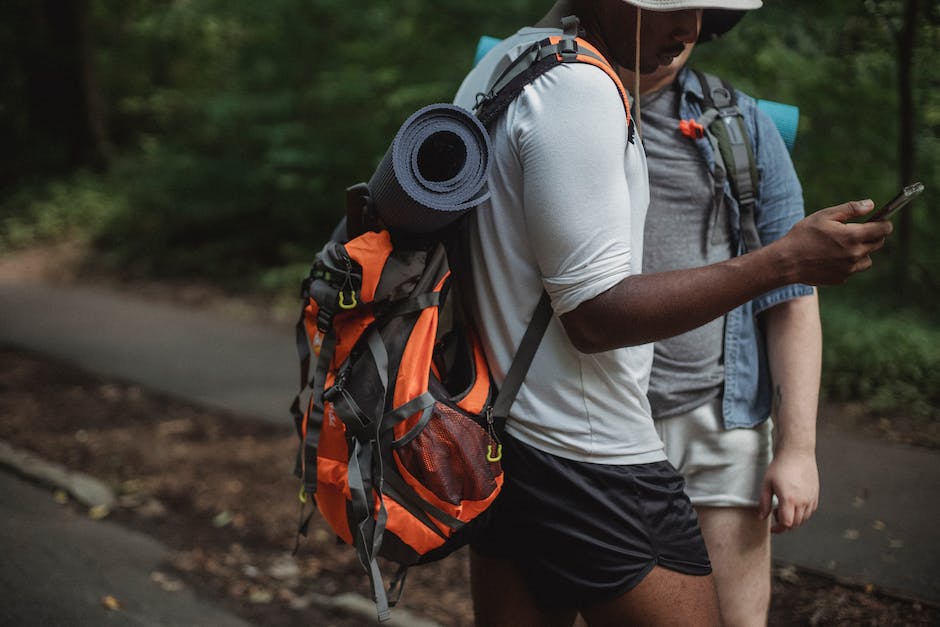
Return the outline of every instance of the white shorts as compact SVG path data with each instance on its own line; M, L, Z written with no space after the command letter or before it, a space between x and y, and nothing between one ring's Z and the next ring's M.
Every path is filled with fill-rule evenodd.
M772 434L773 424L770 418L753 428L725 429L721 416L721 399L715 399L690 412L655 421L657 431L664 444L668 459L685 479L687 494L694 506L737 507L755 507L759 505L761 484L773 454Z

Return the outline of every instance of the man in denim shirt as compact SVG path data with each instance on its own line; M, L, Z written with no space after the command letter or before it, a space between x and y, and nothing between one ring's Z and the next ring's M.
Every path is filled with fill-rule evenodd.
M821 363L821 332L816 294L811 286L790 285L767 293L694 330L656 343L649 395L653 414L668 457L686 480L686 491L695 507L713 566L724 625L753 625L766 623L770 597L770 532L788 531L804 523L817 508L818 478L815 457L815 425ZM693 47L691 43L673 63L641 79L642 128L649 169L651 196L645 231L644 273L679 270L720 262L748 252L741 235L739 207L726 177L715 177L715 151L707 138L687 138L680 130L680 120L697 120L702 114L703 89L694 73L683 67ZM770 118L758 110L754 99L738 91L737 105L744 117L760 175L754 214L760 241L765 245L782 237L804 216L802 191L784 143ZM740 19L740 12L705 10L700 42L724 32ZM624 71L625 84L632 85L636 76Z

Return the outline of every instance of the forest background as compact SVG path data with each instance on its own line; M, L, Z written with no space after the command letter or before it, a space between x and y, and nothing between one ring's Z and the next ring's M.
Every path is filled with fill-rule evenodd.
M97 269L126 277L210 282L234 293L259 295L292 305L310 262L344 211L346 186L368 179L404 118L424 104L450 101L473 56L479 35L504 37L543 14L548 0L371 0L5 0L0 11L0 251L77 238L89 244ZM825 344L823 393L828 399L862 401L873 411L899 411L928 420L940 416L940 219L940 3L935 0L765 0L764 8L747 16L731 34L697 49L691 64L722 76L753 96L799 106L801 117L793 158L804 186L807 211L866 197L885 203L903 186L919 179L927 186L924 195L895 220L896 231L872 270L842 286L821 289Z

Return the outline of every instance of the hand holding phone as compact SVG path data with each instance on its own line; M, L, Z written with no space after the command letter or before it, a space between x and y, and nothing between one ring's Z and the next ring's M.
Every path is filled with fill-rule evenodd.
M894 199L876 210L865 220L867 222L888 220L920 194L924 191L924 184L917 182L904 188Z

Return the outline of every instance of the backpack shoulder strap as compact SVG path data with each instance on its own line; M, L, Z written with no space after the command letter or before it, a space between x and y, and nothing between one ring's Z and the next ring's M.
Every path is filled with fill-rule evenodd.
M743 115L737 105L736 91L729 83L713 75L693 70L701 86L703 94L703 113L698 123L705 128L714 149L716 168L721 168L720 177L727 176L740 209L740 223L741 237L748 251L755 250L761 246L754 213L759 186L759 177L751 141Z
M494 402L491 414L487 418L496 429L498 433L502 433L512 405L535 355L552 316L552 310L549 295L543 291L526 331L519 345L515 356Z
M604 71L611 79L617 88L624 105L629 141L634 142L634 125L630 112L630 103L626 90L616 72L598 50L584 39L567 32L562 35L548 37L533 43L508 66L492 83L488 92L479 94L474 110L484 126L488 126L502 114L513 100L523 91L525 87L547 71L564 63L587 63Z

